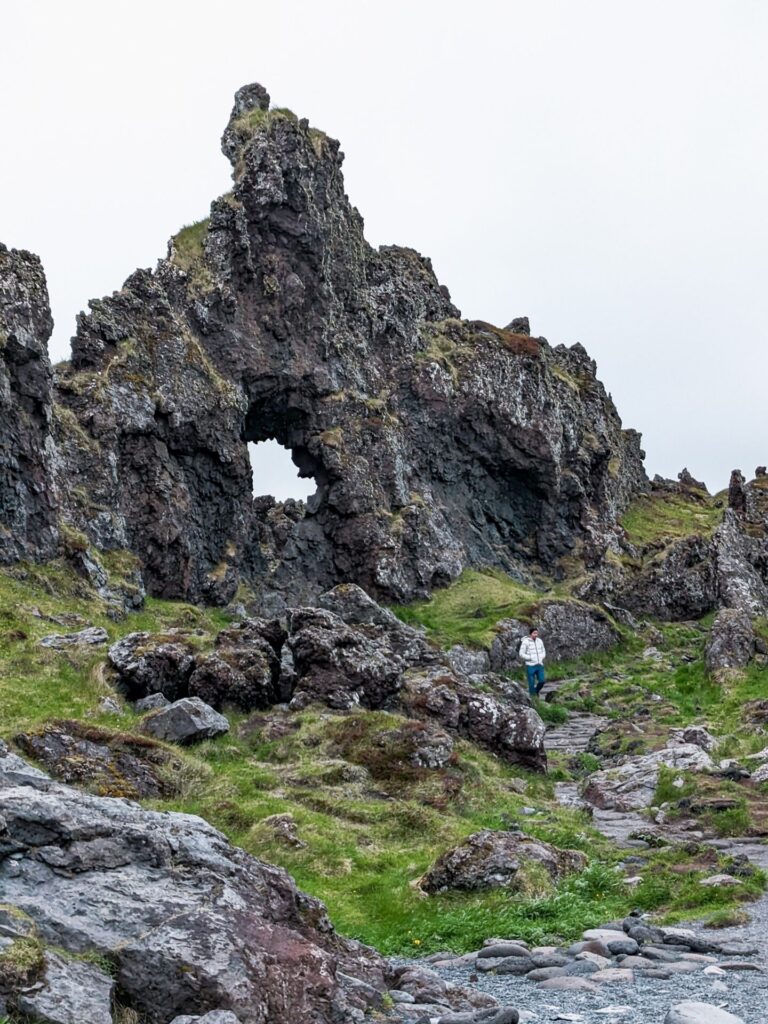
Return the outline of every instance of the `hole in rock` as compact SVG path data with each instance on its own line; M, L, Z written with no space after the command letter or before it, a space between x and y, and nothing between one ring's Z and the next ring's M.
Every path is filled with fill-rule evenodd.
M278 443L274 438L255 443L248 442L247 447L252 469L253 493L255 497L271 495L278 501L289 499L306 501L316 492L316 483L312 477L307 475L301 477L296 465L292 459L291 451Z

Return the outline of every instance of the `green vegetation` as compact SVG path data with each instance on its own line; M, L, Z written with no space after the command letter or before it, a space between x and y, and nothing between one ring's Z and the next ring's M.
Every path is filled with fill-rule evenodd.
M206 218L182 228L172 239L171 261L186 273L194 284L203 288L212 287L213 283L213 277L205 264L205 250L204 245L208 232L210 220Z
M724 503L718 495L713 497L701 492L694 492L689 496L677 493L656 493L637 498L621 521L631 543L640 547L653 544L665 543L693 535L709 537L722 520Z
M111 620L106 603L95 595L91 588L59 560L43 565L19 565L0 571L0 725L2 738L10 738L16 733L55 718L81 718L95 709L101 697L110 692L103 670L104 651L71 651L60 653L39 647L37 641L45 635L56 632L70 632L91 624L106 627L112 642L128 632L140 630L160 631L173 626L195 629L222 629L227 620L220 611L194 607L183 603L148 600L143 610L118 623ZM104 561L119 576L118 567L131 567L134 557L125 553L112 553L104 556ZM115 725L115 717L96 713L92 720L96 724Z
M37 938L18 938L0 952L0 988L11 988L15 986L32 984L42 970L44 965L42 944Z
M465 570L451 586L435 592L431 600L407 605L394 606L393 610L402 620L412 625L425 626L431 639L446 646L459 643L474 646L485 646L492 641L496 624L505 617L525 616L534 602L541 598L542 594L514 580L498 570L486 569L482 570Z
M594 754L554 757L550 776L534 775L503 763L466 742L456 741L451 761L440 771L415 768L408 759L414 723L389 712L334 713L314 706L303 711L231 715L232 731L225 737L174 753L183 761L184 786L174 799L154 802L154 807L200 814L251 853L287 868L301 887L324 900L338 929L391 953L473 948L491 934L514 935L536 942L568 941L584 928L621 915L636 906L679 920L700 913L725 915L762 889L761 873L728 890L699 886L699 880L716 869L695 847L649 849L640 886L627 888L617 867L621 855L580 811L560 806L554 798L554 779L580 778L601 764ZM95 725L130 731L137 719L130 710L119 716L100 713L98 699L110 692L103 651L47 652L36 642L47 633L103 624L113 641L129 631L200 630L193 643L205 649L228 620L223 612L150 599L143 610L118 623L111 620L106 604L61 561L42 566L24 565L0 570L0 732L4 740L53 718L86 718ZM743 728L743 703L760 689L759 677L748 672L726 692L705 682L702 659L704 632L699 625L661 625L660 649L693 659L672 668L642 659L643 636L631 637L618 648L567 667L577 677L563 686L553 704L539 703L541 713L554 723L589 704L613 720L615 731L607 734L622 752L635 743L661 746L670 728L706 718L737 752L749 752L766 742ZM479 829L515 827L560 847L583 850L590 860L587 870L554 886L536 872L523 872L520 891L423 896L416 883L438 855ZM443 643L489 643L498 618L523 615L542 595L498 573L469 571L431 600L397 610L404 620L425 625L430 636ZM760 793L745 795L736 783L687 781L682 791L671 784L677 774L662 772L656 799L672 803L689 794L702 804L701 820L721 835L755 824ZM136 560L124 551L101 555L105 567L118 578L131 578ZM708 797L731 796L736 803L719 812L707 808ZM638 720L645 725L641 738L630 727Z

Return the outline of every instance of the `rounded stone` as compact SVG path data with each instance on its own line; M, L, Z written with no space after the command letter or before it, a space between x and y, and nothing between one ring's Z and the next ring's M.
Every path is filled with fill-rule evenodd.
M743 1019L716 1006L696 1001L686 1001L674 1005L670 1009L664 1019L664 1024L744 1024Z

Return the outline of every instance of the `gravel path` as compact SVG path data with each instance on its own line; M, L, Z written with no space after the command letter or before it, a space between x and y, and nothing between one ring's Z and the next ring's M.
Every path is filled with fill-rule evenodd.
M696 1000L726 1009L742 1018L746 1024L766 1024L768 1018L768 959L768 898L750 906L752 919L749 925L732 929L710 930L696 929L703 935L718 941L748 941L760 946L760 954L748 959L763 966L763 971L731 971L714 977L703 973L704 966L698 973L678 975L668 980L642 978L642 972L635 972L635 983L606 985L597 992L561 992L541 990L525 979L508 975L478 975L475 987L493 996L503 1005L509 1005L533 1014L528 1020L535 1024L571 1020L576 1024L662 1024L670 1006L684 1000ZM474 969L468 967L459 969L438 968L438 972L446 981L466 986Z

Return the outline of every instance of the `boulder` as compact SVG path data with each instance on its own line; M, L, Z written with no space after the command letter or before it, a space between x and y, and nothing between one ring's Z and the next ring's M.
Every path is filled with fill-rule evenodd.
M188 696L198 698L217 710L228 706L244 712L267 708L278 702L279 694L274 684L274 675L271 670L269 660L262 650L251 648L232 648L197 659L197 666L189 678ZM270 656L276 660L274 653Z
M214 1010L229 1011L243 1024L291 1024L308 1019L321 1024L354 1024L368 1005L364 990L345 982L345 976L384 992L384 961L373 951L335 935L322 903L298 890L286 872L266 864L231 846L224 836L196 816L149 811L134 803L82 793L31 771L25 776L7 754L0 756L0 882L4 903L31 917L41 940L70 954L89 952L104 955L115 965L115 981L122 1001L152 1024L165 1024L180 1015L203 1016ZM97 989L81 984L83 999ZM77 1024L93 1019L82 1013Z
M384 624L372 623L349 625L332 612L317 608L296 608L289 611L289 634L288 645L292 653L297 679L294 703L318 700L334 708L348 708L359 705L370 708L393 706L401 687L403 672L412 665L437 662L441 658L421 634L397 621Z
M57 778L71 785L86 786L102 795L127 797L131 799L171 796L176 789L173 779L174 769L180 768L180 764L169 751L149 738L117 732L75 721L50 723L37 732L17 735L15 741L25 754L33 758Z
M135 632L127 635L108 648L108 660L116 675L116 686L128 700L135 701L156 693L161 693L171 702L187 695L189 679L194 669L195 659L191 648L183 634L170 634L155 636L146 632Z
M698 746L703 750L710 753L717 747L719 740L704 727L695 725L679 729L672 730L667 744L668 747L690 744Z
M745 1024L743 1019L717 1006L697 1001L684 1001L671 1006L664 1019L664 1024Z
M167 707L172 703L162 693L156 693L140 699L134 703L134 709L139 712L149 711L161 708Z
M619 765L592 774L586 779L583 789L583 796L590 804L601 809L624 811L636 810L651 806L658 782L660 766L664 765L680 771L710 771L713 767L713 761L705 751L693 744L682 744L641 756L629 758Z
M518 655L518 649L521 639L528 635L529 627L516 618L504 618L497 623L495 629L495 635L490 648L489 657L491 670L495 672L514 672L520 670L523 664Z
M19 1013L35 1021L54 1024L112 1024L112 997L115 986L114 979L92 964L74 959L67 959L56 953L47 950L44 954L44 971L36 985L24 991L19 992L11 1002Z
M719 611L714 621L706 644L705 655L705 664L710 675L717 676L725 670L740 670L746 667L752 659L755 649L755 634L750 614L744 610L725 608Z
M540 603L535 614L535 621L531 623L537 626L547 651L547 661L552 662L577 658L589 653L607 650L615 646L620 641L620 634L606 613L594 606L575 601L546 601Z
M495 676L477 677L484 686L482 691L469 681L440 666L423 671L412 670L403 676L403 688L399 695L399 704L407 714L421 718L433 718L445 728L489 750L508 762L522 765L532 770L541 771L546 768L546 753L544 747L545 726L522 691L514 685L504 688Z
M342 583L321 594L317 601L319 607L331 612L348 625L374 625L396 630L402 627L402 623L392 611L383 607L370 597L362 587L352 583Z
M155 738L168 742L183 744L190 744L222 735L229 731L229 724L227 719L197 697L179 699L166 707L153 712L143 719L140 726L142 732Z
M421 879L419 885L425 892L433 893L451 890L480 890L505 887L513 890L517 889L528 871L543 872L554 883L572 872L583 870L588 860L581 852L559 849L549 844L518 832L496 831L486 829L469 836L463 843L441 855ZM548 965L532 964L531 967Z
M469 676L487 674L491 668L490 658L487 651L474 649L461 645L454 645L447 652L448 663L453 671L460 675Z
M72 647L93 647L106 643L108 639L107 631L101 627L88 627L77 632L68 634L51 634L39 639L38 644L43 647L56 650L65 650Z

